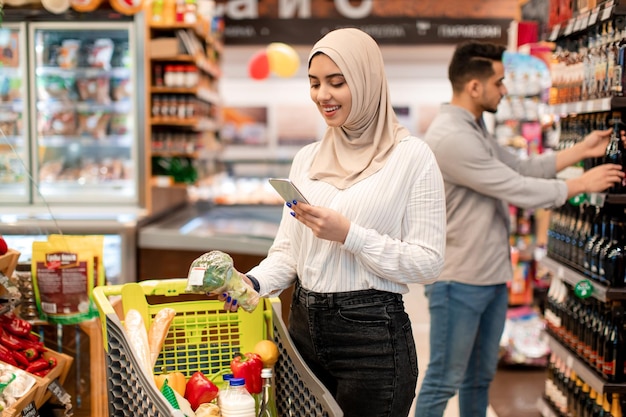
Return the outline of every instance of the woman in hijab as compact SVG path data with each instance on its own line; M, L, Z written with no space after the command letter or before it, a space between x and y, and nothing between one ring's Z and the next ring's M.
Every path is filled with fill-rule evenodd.
M310 203L288 201L277 234L267 257L247 274L250 283L261 296L274 296L295 283L289 322L289 332L297 349L310 368L331 393L347 416L398 417L408 415L415 394L418 366L411 326L402 298L411 283L432 283L438 276L443 264L445 237L445 209L443 181L434 157L427 145L399 124L391 105L381 52L373 38L354 27L331 31L314 45L309 57L310 96L328 125L322 140L302 148L294 158L289 176ZM226 308L237 310L236 300L227 299Z

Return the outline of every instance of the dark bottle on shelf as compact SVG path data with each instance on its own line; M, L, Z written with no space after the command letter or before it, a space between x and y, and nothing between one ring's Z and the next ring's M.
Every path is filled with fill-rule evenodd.
M610 406L609 395L611 394L604 393L602 397L602 406L603 414L601 414L601 417L611 417L610 410Z
M591 412L591 417L605 417L604 411L603 408L603 397L604 397L601 393L597 392L596 391L595 400Z
M626 273L626 266L624 256L626 242L625 237L624 213L623 212L612 217L610 225L609 243L605 245L600 254L599 273L600 281L607 286L619 288L625 286L624 277Z
M592 322L593 318L593 314L592 301L585 299L580 300L581 306L581 310L579 322L580 322L579 327L580 331L579 342L577 352L578 355L588 362L591 355L590 335L593 324Z
M599 327L597 343L597 352L595 368L599 373L603 373L604 360L605 346L605 342L607 338L609 332L610 314L610 308L605 305L603 305L601 310Z
M590 347L590 351L588 357L588 362L591 366L595 368L597 359L598 351L598 342L600 338L601 318L599 303L597 300L593 299L592 304L593 302L592 318L590 322L592 327L589 329L588 342Z
M606 163L619 164L624 172L624 147L621 139L620 128L624 126L621 120L621 116L619 112L614 112L612 118L613 128L613 132L606 150L604 161ZM620 181L608 189L609 193L613 193L620 194L625 192L625 188Z
M605 212L601 218L599 238L596 238L590 251L589 259L590 265L590 276L592 279L597 281L599 278L598 269L598 265L600 250L602 246L608 240L609 236L608 237L609 230L608 223L609 225L608 217Z
M620 400L619 394L615 393L612 394L611 415L613 417L623 417L622 410L622 406Z
M584 225L585 218L584 213L584 209L581 207L574 207L574 214L575 220L573 224L573 231L571 239L571 252L570 261L572 266L581 271L582 271L580 263L581 255L581 249L584 245L585 234Z
M622 382L624 374L624 351L626 347L624 343L623 324L623 308L619 302L614 302L612 308L612 318L608 325L609 329L608 335L605 341L603 369L603 374L610 382Z
M579 237L577 243L577 247L575 250L575 254L574 264L581 273L584 273L584 264L585 254L584 249L586 243L592 234L592 226L595 209L593 206L587 205L582 209L581 216L581 221Z
M598 239L600 239L601 231L602 213L600 208L596 207L592 222L591 228L591 232L588 237L585 243L584 248L583 266L584 274L590 277L591 275L591 267L592 251L595 244Z
M578 299L578 325L577 323L578 342L574 348L574 350L580 358L585 358L585 352L586 348L587 340L587 323L591 316L589 312L589 304L586 300L582 299Z
M586 399L584 407L583 417L592 417L593 415L597 400L597 392L592 388L590 388L589 395Z
M610 112L601 112L597 113L595 123L597 130L605 130L609 128L609 121ZM604 155L593 158L592 167L597 166L603 163L605 156Z
M570 335L569 346L573 351L577 351L579 340L579 326L581 315L581 305L577 298L570 291L570 298L572 301L571 305L570 320Z
M589 401L590 389L589 385L583 381L583 383L577 406L575 410L576 414L580 417L584 417L585 415L586 405Z
M570 370L569 377L566 389L566 394L565 392L566 398L567 410L571 412L574 408L577 400L577 395L576 397L575 392L577 381L577 375L574 370Z

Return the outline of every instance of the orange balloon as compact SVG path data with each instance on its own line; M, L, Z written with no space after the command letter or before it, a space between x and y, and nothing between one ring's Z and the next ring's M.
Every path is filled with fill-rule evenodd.
M251 57L248 64L248 70L250 77L256 80L262 80L268 77L270 72L269 65L269 60L267 54L265 50L260 50Z
M290 46L284 43L278 42L273 42L268 45L266 49L269 62L270 71L275 74L281 77L290 77L296 74L300 64L299 54Z

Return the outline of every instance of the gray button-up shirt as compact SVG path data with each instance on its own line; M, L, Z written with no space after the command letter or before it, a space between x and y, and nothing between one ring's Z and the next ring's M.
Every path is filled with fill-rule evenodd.
M567 198L567 187L564 181L555 179L556 171L555 153L547 153L523 160L497 143L494 137L485 130L482 120L478 121L468 110L445 103L425 134L425 140L434 152L444 179L446 197L447 231L444 269L439 279L478 285L492 285L506 282L512 278L512 267L510 260L508 203L523 208L548 208L563 205Z

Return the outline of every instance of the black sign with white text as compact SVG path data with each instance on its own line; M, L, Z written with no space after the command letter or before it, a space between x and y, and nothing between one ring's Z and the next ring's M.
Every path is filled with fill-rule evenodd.
M24 407L21 412L22 417L39 417L40 415L36 407L34 402L31 402Z
M356 27L370 34L380 44L410 45L455 44L467 40L478 40L506 44L510 19L479 19L413 18L392 17L386 18L370 17L366 19L271 19L266 18L237 20L225 18L225 45L261 45L273 42L282 42L293 45L312 45L329 31L343 27Z

